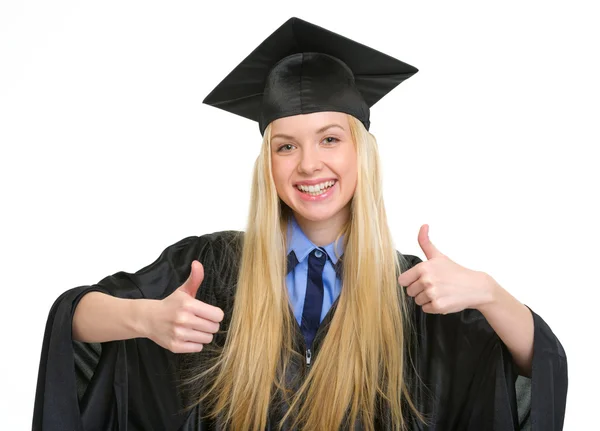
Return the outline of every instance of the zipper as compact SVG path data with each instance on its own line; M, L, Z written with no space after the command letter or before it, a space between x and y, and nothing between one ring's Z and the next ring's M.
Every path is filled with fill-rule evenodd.
M319 326L315 335L315 338L312 343L314 347L317 337L318 332L319 334L319 329L325 324L329 323L332 317L331 316L334 311L337 307L339 300L339 295L331 306L323 320ZM312 352L310 348L305 350L305 358L306 368L309 369L311 365L312 356ZM294 321L300 333L301 333L301 329L299 325L297 325L297 321L294 317ZM301 335L303 345L306 346L306 344L303 336ZM293 317L293 311L290 307L290 311Z

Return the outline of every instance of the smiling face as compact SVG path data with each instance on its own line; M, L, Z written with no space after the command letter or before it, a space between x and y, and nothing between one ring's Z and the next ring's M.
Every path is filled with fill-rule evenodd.
M271 124L271 149L273 177L278 195L292 210L298 220L314 222L335 221L341 225L348 219L350 212L350 201L354 194L357 182L357 157L346 114L338 112L319 112L308 114L298 115L276 119Z

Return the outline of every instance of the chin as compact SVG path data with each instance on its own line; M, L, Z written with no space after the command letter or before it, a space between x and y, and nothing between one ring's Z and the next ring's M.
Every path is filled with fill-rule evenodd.
M291 202L292 205L288 204L293 213L306 220L313 222L322 222L334 218L344 212L344 211L347 206L349 212L349 202L345 205L323 205L321 206L313 204L308 205L302 202L297 203Z
M334 217L340 211L315 211L299 210L292 208L294 213L306 220L314 222L320 222L328 220Z

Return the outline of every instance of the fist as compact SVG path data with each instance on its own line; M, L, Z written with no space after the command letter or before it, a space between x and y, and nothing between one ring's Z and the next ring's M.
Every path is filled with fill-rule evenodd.
M423 225L420 230L418 240L427 260L416 265L399 276L398 283L402 286L406 286L406 293L413 298L415 303L420 306L424 312L438 314L457 313L467 308L478 309L493 301L494 287L486 273L469 269L453 261L434 246L429 238L429 225Z
M204 271L201 263L194 260L191 265L191 271L187 280L168 297L160 301L156 301L148 319L148 338L163 347L175 353L189 353L201 351L204 345L210 343L213 339L213 335L218 332L224 313L221 309L196 299L196 295L204 277Z

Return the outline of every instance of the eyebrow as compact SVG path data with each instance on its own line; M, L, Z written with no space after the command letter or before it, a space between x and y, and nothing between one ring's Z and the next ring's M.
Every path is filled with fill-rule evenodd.
M346 130L341 126L341 125L333 123L325 126L316 131L315 134L320 134L331 128L337 127L344 131ZM283 134L279 133L281 134L272 135L271 140L273 140L277 138L289 139L291 140L295 139L294 137L289 135Z

